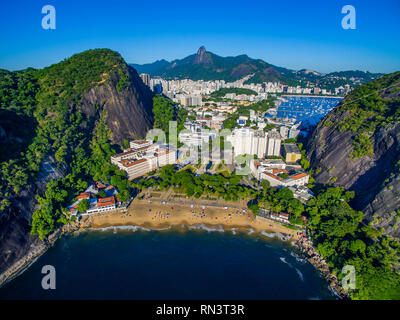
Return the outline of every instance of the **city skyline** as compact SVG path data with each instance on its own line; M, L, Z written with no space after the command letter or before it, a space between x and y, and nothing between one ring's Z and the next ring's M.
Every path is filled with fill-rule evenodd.
M322 4L314 0L300 5L292 0L281 4L269 2L253 1L244 6L235 1L213 3L205 1L201 6L176 1L167 3L156 1L151 3L116 1L111 5L104 2L91 2L79 3L75 1L65 3L55 0L48 3L56 8L56 30L44 30L41 26L43 2L35 1L25 3L23 7L15 3L1 3L0 36L6 45L0 52L0 68L16 70L28 67L40 68L53 64L74 54L92 48L108 48L118 51L128 63L149 63L162 59L169 61L183 58L196 52L199 46L204 45L209 51L221 56L234 56L242 54L265 61L274 65L296 70L310 69L323 73L335 71L354 70L389 73L400 69L400 43L393 41L400 30L400 24L396 18L400 10L400 4L393 0L372 4L357 0L350 3L341 0ZM344 30L341 26L341 21L344 16L341 12L342 6L352 4L356 10L356 30Z

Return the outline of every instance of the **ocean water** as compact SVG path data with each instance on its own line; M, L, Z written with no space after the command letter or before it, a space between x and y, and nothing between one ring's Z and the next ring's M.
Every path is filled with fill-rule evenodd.
M203 229L191 230L185 228L178 230L154 231L133 227L131 228L107 228L103 230L89 231L63 237L28 269L0 289L0 299L336 299L335 295L329 290L327 281L309 263L297 256L290 244L275 238L236 231L212 232ZM42 277L41 269L45 265L53 265L56 271L56 290L44 290L41 285Z

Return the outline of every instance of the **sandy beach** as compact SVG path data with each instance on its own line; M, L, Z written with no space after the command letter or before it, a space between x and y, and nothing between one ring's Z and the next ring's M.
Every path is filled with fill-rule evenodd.
M103 228L113 226L140 226L145 228L158 229L163 229L170 226L178 226L182 224L186 226L203 225L213 227L221 226L225 230L252 230L259 233L264 232L269 234L278 233L290 239L297 240L299 231L293 230L267 219L259 217L255 218L253 214L246 208L219 206L210 206L203 204L199 201L190 204L182 204L177 201L166 201L142 200L134 199L130 205L127 212L123 213L119 211L107 212L82 217L80 228Z

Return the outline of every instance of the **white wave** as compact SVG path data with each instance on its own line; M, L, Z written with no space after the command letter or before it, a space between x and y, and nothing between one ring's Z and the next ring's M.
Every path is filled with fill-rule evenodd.
M305 264L307 261L306 260L302 258L298 255L292 251L291 250L290 255L296 259L296 261L301 262L299 263Z
M110 231L110 230L114 232L115 233L119 230L128 230L134 232L139 231L137 230L144 231L150 231L153 229L146 228L139 226L109 226L109 227L89 229L87 230L94 231L102 231L100 232Z
M285 258L284 257L280 257L280 259L283 263L287 264L290 268L294 268L299 277L301 281L304 281L304 277L301 271L297 268L293 267L293 265L291 263L287 262Z
M249 235L255 232L254 229L250 228L248 234Z
M271 238L276 237L283 241L287 241L288 239L288 237L287 237L281 233L279 232L277 232L269 233L264 230L263 230L259 233L267 237Z
M289 262L285 261L287 260L283 257L278 258L284 263L290 266L291 268L292 266Z
M299 277L304 283L304 277L302 273L299 269L295 268L296 271L299 276Z
M204 230L208 232L223 232L225 231L221 225L220 225L217 227L209 227L204 224L195 224L187 227L191 230Z

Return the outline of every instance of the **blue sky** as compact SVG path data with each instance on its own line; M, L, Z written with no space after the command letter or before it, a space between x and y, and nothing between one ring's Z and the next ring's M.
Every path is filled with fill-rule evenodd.
M400 0L330 0L320 1L308 0L300 1L240 0L163 1L155 0L147 1L125 0L102 1L84 0L52 0L40 1L0 0L0 68L15 70L30 66L40 68L57 62L76 53L92 48L108 48L119 51L128 63L147 63L163 58L169 60L184 57L195 52L202 44L210 51L222 56L246 54L254 58L260 58L275 65L294 69L306 68L324 72L355 69L376 72L391 72L400 70ZM341 26L341 8L348 3L356 8L356 30L344 30ZM56 30L45 30L41 28L42 7L49 4L56 8Z

